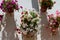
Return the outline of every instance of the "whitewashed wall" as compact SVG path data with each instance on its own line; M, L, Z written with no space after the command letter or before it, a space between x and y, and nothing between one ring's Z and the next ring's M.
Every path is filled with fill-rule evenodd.
M38 7L36 3L37 1L36 0L18 0L18 4L19 4L19 6L23 6L24 9L32 9L32 8L35 8L38 11ZM48 10L48 13L51 14L53 13L54 14L56 10L60 10L60 0L55 0L56 1L56 3L54 6L51 10ZM16 23L19 25L20 24L20 16L22 15L20 14L22 11L20 8L19 12L18 11L15 11L15 21L17 19L17 22ZM0 14L4 13L2 11L0 11ZM0 0L0 4L2 2L2 0ZM40 38L38 40L39 40ZM33 2L32 1L33 1ZM35 2L34 1L35 1ZM33 2L34 2L34 3ZM35 4L34 4L35 3ZM18 27L18 26L17 26ZM1 34L0 35L1 35Z

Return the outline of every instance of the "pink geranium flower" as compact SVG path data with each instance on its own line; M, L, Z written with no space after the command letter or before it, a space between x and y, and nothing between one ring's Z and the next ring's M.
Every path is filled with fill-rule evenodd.
M60 13L57 9L56 14L57 17Z
M13 1L7 1L3 0L1 4L0 9L4 12L11 13L15 11L13 10L18 10L19 8L18 9L18 5L15 1L11 0Z

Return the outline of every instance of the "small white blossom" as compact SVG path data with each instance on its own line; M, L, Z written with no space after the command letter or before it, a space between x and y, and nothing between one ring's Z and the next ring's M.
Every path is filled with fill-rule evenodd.
M29 31L30 29L31 28L26 28L26 31Z
M52 23L49 24L52 25Z
M34 30L32 29L30 29L30 32Z
M37 30L38 28L36 25L35 29Z
M26 28L26 26L23 26L23 28Z
M33 24L30 24L31 27L33 27Z

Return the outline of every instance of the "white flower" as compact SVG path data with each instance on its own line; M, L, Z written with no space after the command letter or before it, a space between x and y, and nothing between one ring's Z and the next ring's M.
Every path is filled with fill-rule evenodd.
M30 24L31 27L33 27L33 24Z
M31 28L26 28L26 31L29 31L30 29Z
M30 29L30 32L34 30L32 29Z
M29 15L24 15L24 18L27 18L28 16Z
M56 23L53 23L54 26Z
M22 31L24 35L27 35L27 31Z
M36 25L35 29L37 30L38 28Z
M35 28L37 31L38 29L38 28L36 24L34 29L31 29L29 28L33 28L33 25L35 21L37 25L38 23L39 23L41 19L40 20L40 16L36 11L31 11L30 13L30 9L29 11L28 9L28 14L22 14L25 16L20 19L25 20L25 18L29 21L30 21L32 22L28 25L31 27L27 28L29 26L25 23L24 22L23 20L22 23L24 24L20 24L24 27L23 28L26 28L26 32L28 32L31 31L29 32L33 31L33 33ZM35 15L36 17L35 18L31 15ZM32 13L31 12L33 12L35 14L30 14ZM23 30L25 29L21 29ZM24 13L25 13L25 12L24 11Z
M34 20L33 18L31 22L36 22L34 21L39 20L39 18L34 18Z
M52 22L50 22L50 25L52 25Z
M24 26L28 26L25 22Z
M26 26L23 26L23 28L26 28Z
M22 28L25 28L29 25L26 24L21 25L24 27Z
M39 24L41 20L40 18L38 22L37 20L37 24Z
M26 18L29 20L27 21L31 21L31 17Z

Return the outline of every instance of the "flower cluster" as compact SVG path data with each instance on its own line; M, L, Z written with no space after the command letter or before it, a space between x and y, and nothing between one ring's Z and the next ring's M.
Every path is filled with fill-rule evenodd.
M40 16L36 13L38 12L32 11L24 11L20 14L22 14L21 19L21 26L20 26L22 30L26 32L28 34L32 32L37 32L38 25L40 18Z
M47 9L52 9L53 5L57 2L53 2L52 0L42 0L40 3L41 7L41 11L44 12L46 12Z
M56 28L57 30L60 24L60 14L59 16L60 12L56 12L56 16L52 15L54 14L48 15L49 18L49 22L50 28L52 32L56 31Z
M17 5L16 1L10 0L6 0L8 1L3 0L0 6L0 8L1 8L3 12L11 13L14 12L14 9L18 10L19 8L18 7L18 3Z
M52 35L55 35L56 33L57 28L58 30L59 25L58 21L56 19L53 15L49 15L49 26L51 27L49 27L52 33Z
M49 21L49 23L50 27L54 28L58 28L59 26L59 24L57 20L55 19L58 19L50 16Z
M49 9L51 9L53 5L54 3L56 3L51 0L47 0L49 1L45 1L41 2L41 6L45 6Z

